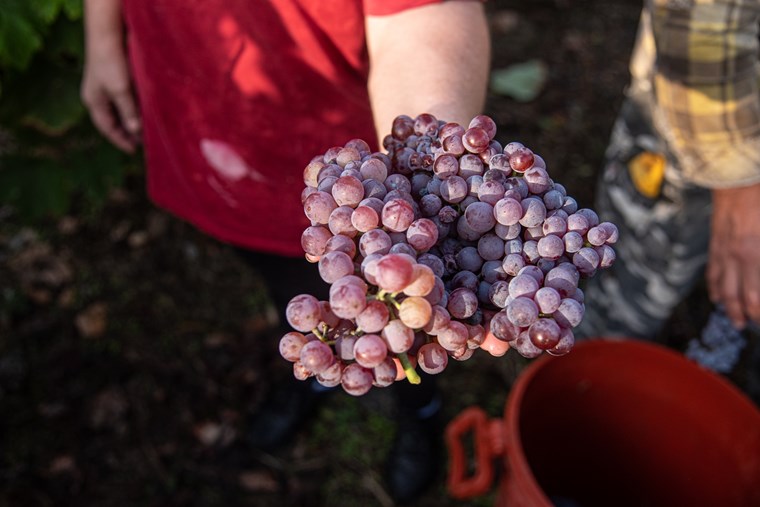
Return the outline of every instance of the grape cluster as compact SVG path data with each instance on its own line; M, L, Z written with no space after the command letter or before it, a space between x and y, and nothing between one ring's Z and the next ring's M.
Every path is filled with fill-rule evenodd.
M575 343L572 329L580 323L584 312L584 297L578 281L613 263L618 232L614 224L601 221L593 210L579 207L563 186L550 179L544 159L517 141L502 146L496 139L496 123L485 114L473 118L467 128L455 123L445 123L426 113L416 117L400 116L394 120L391 133L383 141L385 152L372 152L366 142L357 138L313 158L305 169L302 202L311 225L303 231L301 242L307 259L317 264L320 276L330 287L328 302L307 294L296 295L286 307L286 317L293 330L280 338L280 355L293 363L294 375L301 380L312 377L327 387L341 385L348 394L363 395L373 386L383 387L404 378L415 384L421 380L415 367L433 375L446 369L449 359L467 360L479 347L498 357L512 347L524 357L567 354Z

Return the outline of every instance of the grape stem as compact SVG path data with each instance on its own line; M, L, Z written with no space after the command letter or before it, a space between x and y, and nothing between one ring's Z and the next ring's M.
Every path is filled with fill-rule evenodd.
M320 331L319 328L314 328L312 331L313 334L318 337L319 340L323 342L327 342L327 326L325 326L325 332Z
M408 355L404 352L396 355L400 361L406 375L407 380L412 384L421 384L421 378L410 361Z

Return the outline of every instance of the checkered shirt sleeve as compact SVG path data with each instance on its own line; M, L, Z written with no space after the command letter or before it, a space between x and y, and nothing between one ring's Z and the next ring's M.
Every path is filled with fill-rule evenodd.
M680 160L685 177L697 184L711 188L728 188L760 182L760 109L758 44L760 1L738 0L651 0L646 4L651 11L651 27L656 53L653 78L660 118L664 123L664 130Z

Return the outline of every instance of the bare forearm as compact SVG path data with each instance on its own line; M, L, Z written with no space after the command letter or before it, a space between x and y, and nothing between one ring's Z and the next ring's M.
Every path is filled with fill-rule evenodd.
M118 46L123 45L123 32L122 9L121 0L84 0L84 7L85 20L84 27L87 52L99 51L105 47Z
M484 106L490 60L490 40L483 7L479 2L451 1L408 10L395 15L368 18L367 29L370 63L369 92L379 138L389 131L394 118L400 114L415 116L424 112L430 113L441 119L467 125L472 117L482 112Z

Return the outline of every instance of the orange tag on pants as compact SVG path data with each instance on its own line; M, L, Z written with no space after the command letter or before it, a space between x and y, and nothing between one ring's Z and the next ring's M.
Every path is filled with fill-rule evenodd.
M665 158L660 154L648 152L642 152L628 162L628 168L633 182L637 190L643 195L649 198L655 198L659 195L664 177L665 165Z

